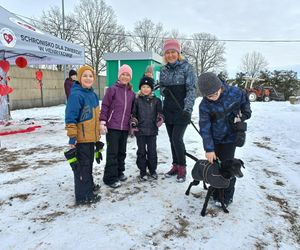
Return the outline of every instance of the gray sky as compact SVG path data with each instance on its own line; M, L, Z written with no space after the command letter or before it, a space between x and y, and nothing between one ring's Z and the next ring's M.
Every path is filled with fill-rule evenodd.
M155 23L161 22L165 30L170 31L174 29L189 37L194 33L206 32L215 35L220 39L281 40L300 40L300 0L225 0L156 0L149 1L141 0L106 0L106 3L114 9L119 24L124 26L127 30L131 30L136 22L145 18L149 18ZM269 69L291 69L300 71L300 43L240 43L226 42L226 50L227 70L231 75L240 70L241 59L247 52L257 51L263 54L269 64ZM1 0L1 6L12 12L29 17L38 17L43 9L48 10L51 5L57 5L61 8L62 0L43 1L31 0ZM64 0L66 13L72 11L78 0Z

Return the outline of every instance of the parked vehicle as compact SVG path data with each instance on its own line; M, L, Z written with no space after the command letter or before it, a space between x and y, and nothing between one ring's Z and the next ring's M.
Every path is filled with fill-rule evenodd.
M281 101L285 101L284 94L277 91L274 87L270 86L266 86L262 85L256 87L247 89L246 90L248 93L249 99L251 102L258 101L263 101L268 102L272 100Z
M259 101L261 101L268 102L272 100L281 101L285 101L285 99L284 94L279 92L272 86L266 86L266 83L255 86L255 83L260 82L265 82L265 79L253 78L247 77L246 80L244 87L248 94L250 102Z

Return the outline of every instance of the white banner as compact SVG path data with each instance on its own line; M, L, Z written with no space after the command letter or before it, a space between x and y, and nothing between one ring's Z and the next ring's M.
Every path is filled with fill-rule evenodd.
M84 48L80 46L63 40L46 33L32 26L0 6L0 59L6 58L12 65L15 64L15 60L17 56L24 56L27 60L28 64L70 64L74 65L79 64L84 64L85 62Z

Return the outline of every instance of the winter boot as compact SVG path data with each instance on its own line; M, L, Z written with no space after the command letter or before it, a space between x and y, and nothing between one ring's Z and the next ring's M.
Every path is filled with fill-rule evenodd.
M173 163L172 167L165 175L166 178L169 178L178 174L178 165L174 164Z
M186 167L184 166L178 166L177 180L176 181L180 183L184 182L186 179Z
M122 173L119 177L119 181L125 182L126 181L128 177L124 174Z
M114 189L121 187L121 185L122 185L120 181L117 181L111 184L108 184L108 186Z
M87 199L78 200L77 199L76 204L77 206L81 205L84 205L96 203L100 201L101 197L100 195L94 195L90 197L85 198Z
M142 174L138 176L138 180L141 182L145 182L149 180L148 179L147 175L142 175Z
M150 173L149 174L149 175L152 179L157 180L158 178L158 176L155 170L154 172Z
M98 192L100 189L100 185L96 184L94 184L93 187L93 192Z

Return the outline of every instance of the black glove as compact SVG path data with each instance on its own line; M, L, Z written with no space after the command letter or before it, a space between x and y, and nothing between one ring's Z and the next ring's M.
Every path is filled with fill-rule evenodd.
M191 119L191 113L185 110L182 111L182 116L184 119L185 120L190 121Z
M76 148L73 148L65 152L64 153L65 156L73 171L74 171L80 167L79 163L76 156L77 154Z
M240 147L242 147L245 143L246 138L246 134L247 133L243 132L240 131L236 133L235 146Z
M242 147L245 143L246 138L247 124L246 122L238 122L234 124L234 128L236 132L236 134L235 145L238 147Z
M238 132L243 132L247 131L247 123L245 122L236 122L238 123L234 123L234 130Z
M102 154L101 152L103 151L104 143L100 141L97 141L95 144L95 159L98 164L100 164L100 161L103 160Z

